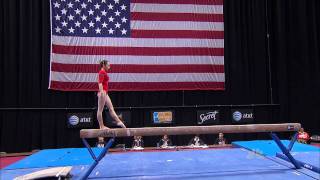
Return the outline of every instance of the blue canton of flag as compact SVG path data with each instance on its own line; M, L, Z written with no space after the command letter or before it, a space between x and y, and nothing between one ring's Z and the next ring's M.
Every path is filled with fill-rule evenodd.
M52 7L52 34L60 36L70 36L93 37L130 37L130 2L122 0L102 0L52 0L51 9Z

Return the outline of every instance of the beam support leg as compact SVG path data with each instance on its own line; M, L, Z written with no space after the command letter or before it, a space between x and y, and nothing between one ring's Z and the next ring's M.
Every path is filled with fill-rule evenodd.
M270 135L272 138L276 143L283 153L290 161L295 167L296 169L300 169L301 167L301 166L294 158L290 153L290 149L291 150L296 139L296 134L295 136L291 141L288 148L286 148L276 134L271 132Z
M116 138L111 138L105 145L105 146L102 151L99 155L100 156L96 157L92 150L92 149L89 144L85 138L82 138L82 140L84 144L88 150L94 161L93 164L91 164L89 168L85 174L81 179L82 180L86 180L94 169L98 164L100 161L105 155L108 151L109 149L112 145L115 139Z

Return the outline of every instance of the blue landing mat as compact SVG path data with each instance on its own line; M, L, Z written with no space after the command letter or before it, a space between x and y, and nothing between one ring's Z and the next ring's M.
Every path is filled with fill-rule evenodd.
M249 150L254 151L267 156L276 156L277 151L278 152L281 152L280 148L277 145L273 140L257 140L253 141L238 141L232 142L232 145L236 147L241 147ZM320 152L320 148L318 147L313 146L296 142L293 147L292 150L292 152ZM288 140L282 140L282 143L286 146L290 145L290 141Z
M91 157L91 156L86 148L67 148L63 149L54 149L42 150L17 162L6 167L5 170L14 169L29 168L50 167L64 166L83 165L91 164L93 161ZM101 152L102 148L93 148L93 152L97 155Z
M320 173L320 152L291 152L292 156L306 168L318 173ZM277 153L277 157L284 159L288 161L288 158L281 153ZM320 177L320 174L319 175Z
M210 150L182 151L164 152L135 152L116 154L110 154L106 155L90 175L90 179L149 179L219 179L233 179L238 180L242 179L251 180L264 180L268 179L279 180L287 179L294 180L302 180L315 179L307 175L298 171L294 170L290 164L286 165L277 163L263 156L255 154L247 150L238 148L236 149ZM1 172L3 179L11 179L17 176L29 173L23 169L17 169L15 170L5 170ZM73 179L80 179L89 166L74 166L71 172ZM30 172L36 169L29 169Z

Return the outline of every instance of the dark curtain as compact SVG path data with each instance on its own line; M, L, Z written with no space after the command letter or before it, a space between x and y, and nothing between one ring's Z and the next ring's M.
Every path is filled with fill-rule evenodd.
M319 77L319 36L320 8L318 0L299 1L295 0L287 1L265 0L225 0L224 7L225 31L225 61L226 91L182 91L160 92L111 92L110 95L115 107L181 106L186 105L228 105L219 107L223 118L219 124L231 124L230 111L231 105L248 104L280 104L280 108L271 106L264 106L255 108L255 123L296 122L301 122L307 131L314 133L319 132L319 121L316 112L320 105L318 92L320 92ZM64 92L48 90L50 45L50 27L49 0L2 0L0 4L1 15L0 32L1 41L0 56L0 90L1 106L0 115L1 147L0 151L13 152L29 151L35 149L74 147L82 147L79 137L79 129L67 129L66 124L66 114L70 110L56 109L36 109L40 108L96 108L96 98L94 92ZM196 125L196 109L185 107L174 108L176 115L176 125ZM132 127L138 127L151 126L150 119L150 109L141 109L132 110ZM256 138L261 136L254 134L226 136L231 140ZM182 145L188 142L189 136L173 137L174 143ZM145 144L150 146L155 144L158 137L150 137L145 139ZM214 142L215 136L203 136L207 141ZM131 139L120 139L119 143L130 144ZM267 32L270 32L270 40L268 45ZM14 109L16 108L36 108L34 109ZM272 78L269 80L270 70ZM270 86L272 89L272 100Z
M270 29L272 72L272 78L274 89L275 101L281 105L280 112L280 122L288 121L297 122L301 122L306 131L317 134L320 134L320 124L318 110L320 107L320 23L320 1L316 0L305 1L299 0L284 0L280 1L274 0L269 0L268 7L270 25Z

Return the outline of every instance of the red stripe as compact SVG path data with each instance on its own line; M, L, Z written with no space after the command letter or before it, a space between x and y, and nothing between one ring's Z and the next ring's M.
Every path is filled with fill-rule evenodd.
M131 37L134 38L180 38L199 39L224 39L224 31L195 31L187 30L189 31L179 30L131 30Z
M223 90L225 89L224 84L224 82L160 82L162 83L156 82L150 82L146 83L138 82L127 83L129 82L114 83L110 82L109 85L110 91L157 91L180 90ZM67 91L97 91L98 89L97 83L93 82L91 83L67 82L51 81L50 89L60 90Z
M222 65L200 64L184 65L126 65L114 64L116 65L111 65L110 73L224 73L224 66ZM79 73L97 73L99 70L99 65L91 64L70 64L52 63L51 66L51 70L56 72Z
M152 13L136 12L132 12L131 15L131 20L153 21L185 21L204 22L222 22L224 21L223 16L223 14L205 14L185 13Z
M223 5L223 0L131 0L131 3L139 3L156 4L191 4L208 5Z
M199 48L177 47L122 47L113 47L93 46L95 47L89 46L68 46L56 45L52 44L52 52L59 54L67 54L90 55L126 55L149 56L182 56L186 55L195 56L224 56L224 48Z

